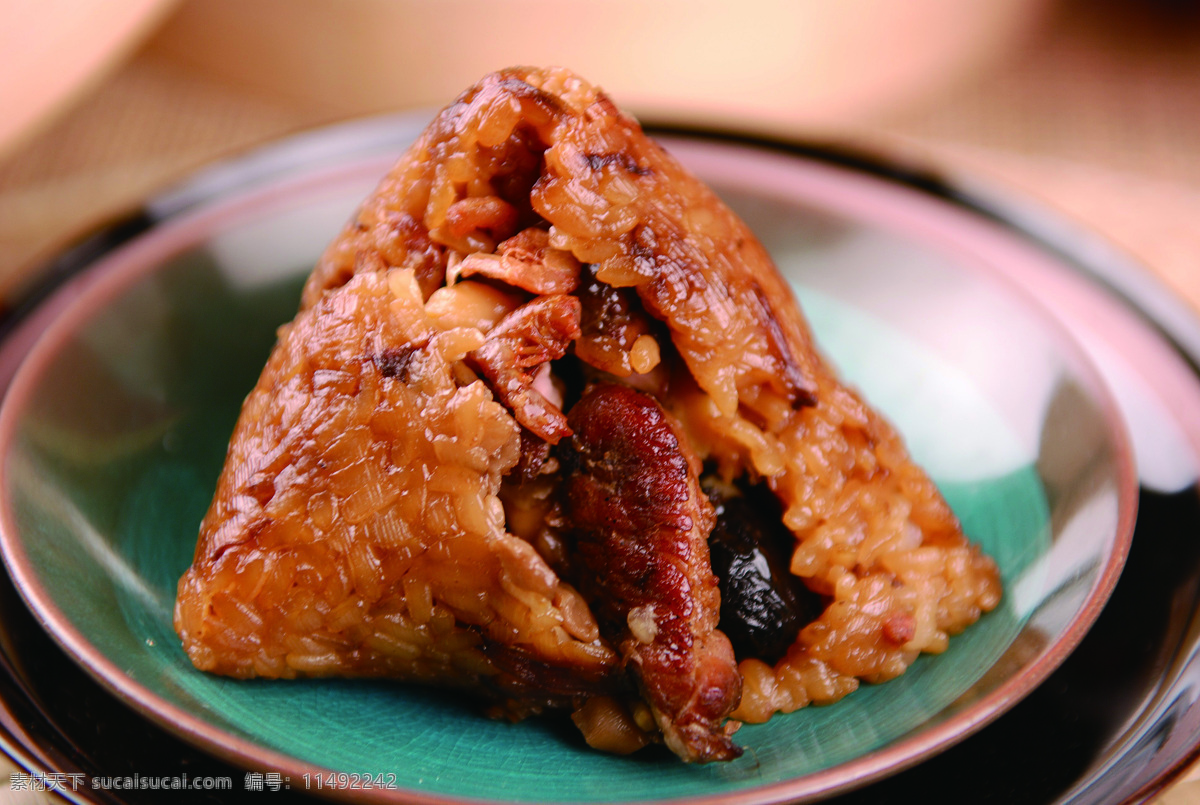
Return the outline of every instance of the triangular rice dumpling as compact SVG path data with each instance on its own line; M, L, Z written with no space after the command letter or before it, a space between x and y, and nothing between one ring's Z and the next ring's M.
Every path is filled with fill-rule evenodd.
M738 723L841 698L860 682L893 679L922 651L935 652L1000 600L997 567L970 544L932 482L908 457L897 434L821 361L789 289L747 226L595 88L564 69L517 68L488 75L438 115L323 255L241 414L191 568L180 581L175 623L190 658L199 669L237 677L384 676L469 689L512 718L564 706L594 747L625 752L661 740L685 761L727 760L741 753L730 737Z

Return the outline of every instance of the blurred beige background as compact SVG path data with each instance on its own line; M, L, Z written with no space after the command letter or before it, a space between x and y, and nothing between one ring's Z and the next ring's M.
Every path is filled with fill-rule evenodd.
M1199 305L1200 203L1200 10L1189 0L1011 0L995 4L954 0L841 0L837 4L780 0L662 0L653 4L623 0L241 0L0 0L0 59L12 58L14 42L31 52L19 72L0 70L0 110L16 120L21 88L45 106L16 132L0 129L0 299L17 296L44 259L67 241L207 162L295 131L380 111L443 104L486 70L512 63L564 63L601 85L646 118L711 122L799 137L849 141L883 153L901 152L986 176L1047 200L1134 253ZM64 92L57 74L74 70L89 54L61 30L81 24L69 9L97 9L84 14L92 40L105 40L110 56L90 58L90 74Z
M1200 3L1183 0L837 0L658 0L151 0L0 0L0 301L11 303L36 280L38 267L62 245L206 163L297 131L373 113L442 105L488 70L516 63L560 63L579 71L645 119L707 123L797 138L839 142L961 171L1040 199L1102 234L1140 260L1200 307ZM1200 782L1186 782L1166 796L1171 805L1200 802Z

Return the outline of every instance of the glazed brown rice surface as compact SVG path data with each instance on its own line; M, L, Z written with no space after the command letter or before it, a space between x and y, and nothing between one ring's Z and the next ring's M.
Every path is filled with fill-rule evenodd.
M180 582L175 621L190 659L203 670L240 677L385 676L470 689L514 718L549 707L569 707L590 744L626 752L661 739L685 761L729 759L741 751L727 738L738 723L837 700L861 684L895 678L922 652L935 653L1000 600L998 569L966 537L933 483L909 458L898 434L823 362L789 289L747 226L597 89L564 69L515 68L487 76L440 113L330 245L307 282L297 320L285 326L260 380L245 402L191 566ZM741 617L737 601L724 607L705 543L723 501L763 493L778 501L784 569L769 582L816 602L818 613L782 635L780 656L734 655L716 620ZM578 505L580 456L623 507L617 514ZM604 467L635 467L649 487L678 490L678 505L647 498ZM604 436L620 430L622 411L644 418L658 438ZM645 659L672 645L670 661ZM597 406L596 393L621 402ZM618 522L650 523L622 532Z

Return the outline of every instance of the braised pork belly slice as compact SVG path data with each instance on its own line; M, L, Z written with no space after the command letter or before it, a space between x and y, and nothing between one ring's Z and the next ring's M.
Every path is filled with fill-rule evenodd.
M568 523L573 527L585 593L592 599L603 629L634 673L669 748L688 761L728 760L742 754L723 729L725 720L740 701L741 681L730 640L716 628L720 614L718 583L712 572L707 542L715 520L713 509L698 483L699 464L667 414L653 397L622 385L606 384L590 389L571 410L568 420L574 434L559 453L563 466L563 493Z

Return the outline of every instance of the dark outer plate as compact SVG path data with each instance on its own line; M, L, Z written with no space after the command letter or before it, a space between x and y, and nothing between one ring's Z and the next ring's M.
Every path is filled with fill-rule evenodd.
M845 803L972 800L979 803L1139 801L1153 794L1194 757L1200 738L1200 712L1191 691L1200 680L1200 626L1193 621L1200 595L1200 501L1193 484L1169 490L1141 489L1137 527L1124 574L1099 620L1072 656L1027 699L975 736L909 770L831 801ZM1071 266L1075 272L1036 269L1020 280L1049 303L1082 340L1097 337L1138 370L1183 438L1177 444L1200 466L1200 388L1196 363L1200 356L1200 323L1150 276L1045 211L914 170L825 149L754 141L758 145L891 179L976 214ZM6 575L0 584L0 745L29 767L96 778L141 775L226 775L240 792L245 770L232 768L179 741L113 699L62 653L25 609ZM385 118L302 136L207 172L176 191L161 196L136 215L80 244L51 265L46 285L0 323L0 336L11 338L19 321L22 335L38 330L35 322L52 314L40 305L59 284L123 241L185 208L295 169L399 150ZM161 802L162 792L144 789L113 795L87 788L71 793L79 801ZM218 792L187 792L188 801L229 801ZM295 791L264 794L274 801L302 799ZM0 381L6 384L13 367L0 366ZM707 132L690 136L732 139Z

